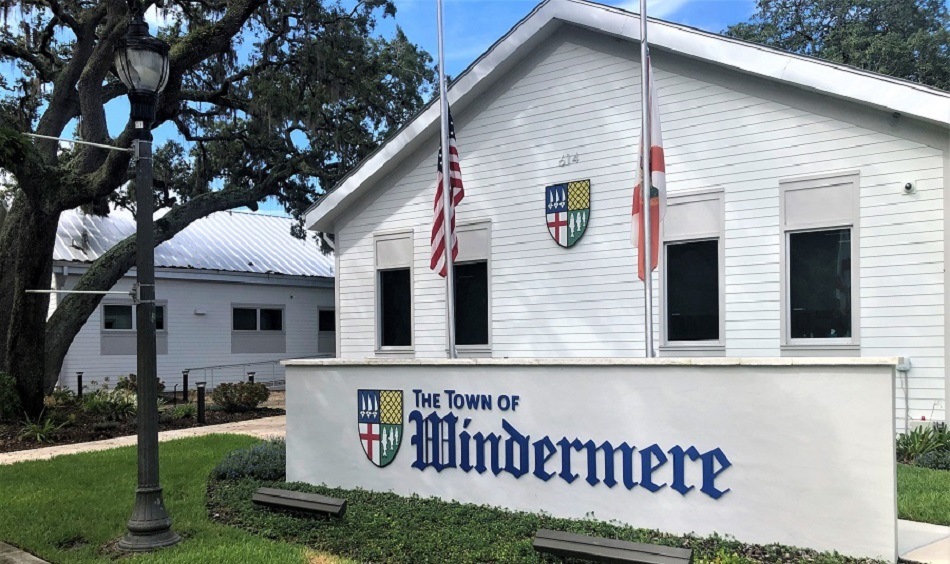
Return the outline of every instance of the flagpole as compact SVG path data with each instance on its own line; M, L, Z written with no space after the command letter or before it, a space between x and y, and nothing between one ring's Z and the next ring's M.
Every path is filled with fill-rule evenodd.
M645 331L644 336L645 356L649 358L654 356L654 339L652 317L653 310L652 297L652 270L651 221L650 204L652 185L652 176L650 162L652 142L651 138L648 63L649 51L647 39L647 0L640 0L641 68L641 113L642 117L641 130L641 159L643 170L642 179L643 217L642 222L644 229L643 240L639 242L644 248L644 324Z
M451 222L451 215L453 211L452 201L451 174L449 142L449 127L447 89L444 66L445 59L443 44L443 17L442 0L437 0L438 57L441 121L441 134L443 209L444 218L443 225L444 258L446 266L446 333L448 358L458 358L455 343L455 305L453 249Z

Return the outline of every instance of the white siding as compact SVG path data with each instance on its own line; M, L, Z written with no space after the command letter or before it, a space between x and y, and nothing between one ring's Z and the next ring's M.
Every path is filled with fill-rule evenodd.
M315 356L318 352L318 308L333 308L334 290L261 284L246 284L190 280L172 280L159 278L156 283L156 299L167 306L166 318L168 353L157 356L158 375L166 384L168 390L181 381L181 370L189 368L273 361L288 358ZM136 372L136 357L132 355L100 355L101 305L90 317L73 342L62 368L59 382L73 390L76 384L75 371L84 371L84 385L96 380L101 385L107 376L113 385L118 377ZM231 303L283 306L286 338L286 354L231 354ZM207 380L209 385L243 379L245 367L234 367L212 371L193 371L189 377L191 389L196 381ZM258 374L257 379L283 378L283 367L274 364L247 367ZM128 290L134 281L126 277L112 289ZM71 274L66 284L67 288L73 287L79 278ZM205 311L205 315L196 315L195 310Z
M845 170L858 170L860 187L860 344L862 356L911 356L909 403L912 417L942 418L946 381L944 366L944 153L923 143L863 125L858 112L853 122L827 116L847 114L850 107L806 93L790 94L774 85L775 97L752 79L714 77L700 65L658 52L655 64L670 193L722 187L725 207L725 339L728 356L781 356L779 180ZM466 196L458 211L459 221L492 221L491 288L492 355L496 357L643 356L642 287L635 274L635 253L629 241L629 212L639 131L639 70L633 47L573 29L546 42L471 106L454 113ZM337 221L340 356L354 358L374 356L375 294L372 241L375 232L398 229L414 230L414 341L416 357L445 356L444 281L427 268L437 140L434 136L421 151L403 157L401 167ZM544 186L589 177L592 188L590 225L582 240L569 250L557 246L544 228ZM821 101L824 116L781 102L791 95ZM557 167L564 153L579 154L579 163ZM917 183L916 195L902 195L901 188L908 181Z

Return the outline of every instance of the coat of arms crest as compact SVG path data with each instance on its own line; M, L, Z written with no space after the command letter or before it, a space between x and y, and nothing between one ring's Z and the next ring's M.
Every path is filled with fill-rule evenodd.
M358 428L361 445L368 459L377 467L385 467L393 461L400 447L403 428L403 390L367 390L359 389L358 394Z
M561 246L567 248L573 246L582 236L586 230L590 219L590 180L579 180L545 187L545 206L547 227L553 239Z

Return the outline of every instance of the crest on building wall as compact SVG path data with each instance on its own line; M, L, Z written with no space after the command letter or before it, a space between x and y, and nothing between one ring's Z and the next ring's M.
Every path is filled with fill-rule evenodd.
M590 221L590 180L578 180L545 187L545 207L547 228L552 237L560 246L568 248L574 245L584 234Z
M359 389L357 395L358 419L358 428L361 445L368 460L378 467L385 467L393 461L400 447L403 431L403 390L371 390Z

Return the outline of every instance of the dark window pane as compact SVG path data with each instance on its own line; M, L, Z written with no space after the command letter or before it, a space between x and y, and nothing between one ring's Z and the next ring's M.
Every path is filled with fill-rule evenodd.
M851 336L851 251L850 228L826 231L795 233L789 234L789 293L791 338L842 338Z
M233 330L257 330L257 310L250 308L233 308Z
M695 341L719 339L719 295L718 240L674 244L668 244L667 249L667 341Z
M454 271L455 283L455 309L456 341L457 345L488 345L488 296L487 263L483 262L472 263L455 265Z
M263 331L280 331L283 329L282 324L282 318L283 310L279 309L260 309L260 329Z
M380 295L381 346L411 346L411 298L410 275L409 269L399 269L379 271Z
M319 313L318 326L318 330L322 332L335 332L335 310L320 310Z
M123 330L129 330L133 329L132 312L132 305L103 305L104 329Z
M155 318L156 330L165 330L165 325L164 318L165 308L164 306L157 305L155 308Z

